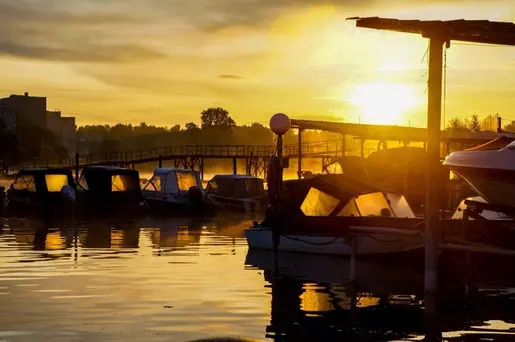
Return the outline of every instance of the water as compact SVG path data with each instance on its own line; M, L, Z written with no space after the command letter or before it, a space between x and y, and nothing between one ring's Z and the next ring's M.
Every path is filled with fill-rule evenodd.
M347 340L352 341L409 341L422 340L429 329L423 314L422 277L417 272L368 263L358 264L358 286L348 284L349 265L344 259L286 254L281 254L279 260L280 278L273 277L274 259L270 252L248 252L243 232L253 218L233 216L202 222L197 219L144 220L133 222L75 222L46 224L19 219L4 221L0 236L0 341L189 341L203 338L229 336L260 340L293 341ZM433 328L448 341L515 341L515 296L509 287L471 290L465 295L454 295L443 298L439 325Z

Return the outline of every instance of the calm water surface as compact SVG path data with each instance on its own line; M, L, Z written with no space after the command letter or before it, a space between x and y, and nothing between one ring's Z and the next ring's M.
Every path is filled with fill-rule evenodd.
M361 263L358 268L358 286L348 284L349 267L345 260L323 257L281 254L278 263L281 277L273 277L274 261L270 252L248 252L243 230L252 222L252 217L225 217L203 222L198 219L143 220L134 222L92 222L44 223L18 219L0 221L0 312L0 341L189 341L203 338L229 336L261 340L294 341L346 340L353 341L422 341L429 328L443 333L443 339L450 341L515 341L515 297L510 288L479 288L445 298L439 326L428 325L423 315L422 276L414 272L372 263Z

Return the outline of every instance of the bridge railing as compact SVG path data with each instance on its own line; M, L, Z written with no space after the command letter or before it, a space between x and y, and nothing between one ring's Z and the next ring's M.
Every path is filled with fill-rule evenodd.
M79 155L79 165L83 165L98 164L107 162L124 164L122 163L140 162L158 160L159 158L192 156L228 158L235 157L263 157L271 155L275 152L275 146L271 145L171 145L156 148L103 153L85 154ZM316 155L334 155L340 153L342 144L341 140L330 140L332 141L312 142L303 143L301 147L303 156ZM76 161L74 157L68 158L60 158L48 160L37 159L29 162L25 162L21 167L71 167L76 165ZM298 154L298 144L284 145L283 152L285 156L296 157Z

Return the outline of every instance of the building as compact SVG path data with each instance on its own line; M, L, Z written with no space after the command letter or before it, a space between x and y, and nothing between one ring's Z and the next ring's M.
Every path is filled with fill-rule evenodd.
M8 107L0 106L0 133L2 133L2 131L6 131L15 132L16 122L16 111L12 108Z
M74 155L76 152L76 132L75 117L62 117L60 111L47 111L46 114L47 129L51 131L60 141L63 146L67 148L70 155Z
M0 99L0 106L8 107L14 109L16 113L18 122L28 122L39 126L43 128L47 128L47 109L46 111L47 101L46 97L39 97L29 96L29 93L25 92L24 95L10 95L9 97Z

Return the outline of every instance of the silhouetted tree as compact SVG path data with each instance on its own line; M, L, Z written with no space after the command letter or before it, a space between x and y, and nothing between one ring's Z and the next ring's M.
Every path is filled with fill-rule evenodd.
M195 123L191 122L187 122L189 123L186 123L185 127L187 131L191 131L199 129L198 128L198 127Z
M473 132L477 132L481 131L481 126L478 115L472 115L472 116L469 122L468 121L468 126L469 130Z
M503 127L503 131L509 132L511 133L515 133L515 121L511 121L511 122Z
M105 153L116 152L124 150L123 145L123 144L120 140L112 139L106 139L101 141L98 148L98 152L101 153Z
M235 126L235 122L230 116L228 111L222 108L218 107L213 107L205 110L201 112L201 128L204 129L214 127L231 127Z
M464 119L457 117L449 120L449 123L446 129L457 132L460 131L469 131L469 124L467 119Z

